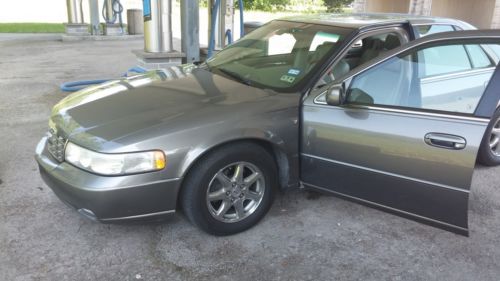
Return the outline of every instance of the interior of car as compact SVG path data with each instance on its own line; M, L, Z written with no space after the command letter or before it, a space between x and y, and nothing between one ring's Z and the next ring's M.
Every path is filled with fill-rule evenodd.
M385 52L401 46L402 44L399 34L392 32L390 33L384 33L366 37L356 42L349 50L342 59L338 61L335 65L321 80L318 85L319 87L331 82L336 78L340 77L359 66L377 57Z

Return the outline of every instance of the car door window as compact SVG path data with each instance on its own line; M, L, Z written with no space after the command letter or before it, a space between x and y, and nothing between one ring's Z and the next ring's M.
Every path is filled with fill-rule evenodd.
M419 61L423 62L423 69L424 73L423 76L427 77L435 75L439 75L462 71L473 69L466 51L463 45L450 45L448 46L442 46L425 49L419 52Z
M456 29L451 25L420 25L415 28L419 36L420 37L424 37L433 34L437 33L455 31Z
M392 32L383 32L357 39L339 61L321 78L316 87L319 87L334 80L335 79L344 75L361 65L381 55L386 52L402 45L402 44L408 40L399 32L390 31Z
M477 106L494 70L490 68L480 71L471 72L472 66L464 45L446 45L426 48L406 55L392 58L354 77L348 91L347 103L405 107L420 110L431 110L472 114Z
M480 45L465 45L465 47L469 55L471 60L472 66L475 70L476 69L491 67L495 65L493 63Z

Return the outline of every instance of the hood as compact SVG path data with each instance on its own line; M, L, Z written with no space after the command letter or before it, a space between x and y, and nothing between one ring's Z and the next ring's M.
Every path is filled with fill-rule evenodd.
M274 110L281 106L271 99L277 94L273 91L263 90L245 85L212 73L203 69L195 69L190 73L177 73L175 79L170 78L162 71L150 72L146 74L126 79L113 81L94 87L87 88L69 96L64 99L54 107L51 118L51 123L55 125L60 134L81 145L94 150L103 151L110 149L109 142L128 146L127 140L132 136L142 135L153 138L155 134L167 134L171 132L206 125L224 120L236 119L266 111Z

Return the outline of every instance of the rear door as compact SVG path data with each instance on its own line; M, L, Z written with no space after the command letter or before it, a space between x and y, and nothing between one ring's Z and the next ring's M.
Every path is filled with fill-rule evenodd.
M333 83L343 85L346 95L344 103L338 106L328 105L325 101L326 87L313 93L304 101L302 115L301 175L306 186L324 190L430 224L464 234L468 234L467 212L470 187L478 149L490 119L499 101L500 89L500 72L486 62L481 69L475 69L469 53L461 50L473 49L485 44L500 44L500 31L461 31L433 35L420 39L390 52L383 57L364 65ZM444 50L454 53L445 56L432 56ZM439 72L432 81L428 75Z

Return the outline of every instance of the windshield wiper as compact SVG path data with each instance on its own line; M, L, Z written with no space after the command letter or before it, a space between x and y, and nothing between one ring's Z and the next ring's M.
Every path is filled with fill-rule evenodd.
M223 68L217 68L217 70L232 78L238 82L240 82L246 85L251 86L252 82L249 80L241 76L237 73L233 72Z

